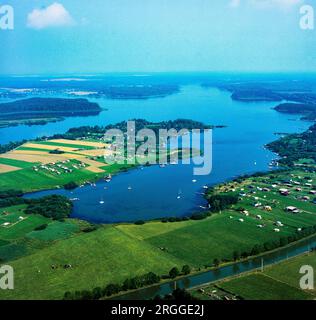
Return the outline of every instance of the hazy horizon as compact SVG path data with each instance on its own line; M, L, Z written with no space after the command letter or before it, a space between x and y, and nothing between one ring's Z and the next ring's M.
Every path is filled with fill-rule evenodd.
M3 45L0 54L0 75L50 75L128 73L204 73L293 73L316 72L316 51L315 30L300 30L300 7L309 1L301 0L215 0L211 2L204 0L155 0L132 0L95 0L85 3L72 0L31 0L22 3L16 0L6 0L14 9L15 19L14 30L0 31L0 41Z

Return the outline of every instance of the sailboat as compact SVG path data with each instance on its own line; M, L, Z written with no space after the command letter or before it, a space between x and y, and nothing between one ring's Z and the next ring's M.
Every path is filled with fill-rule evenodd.
M107 178L105 180L106 182L110 182L112 179L112 177L110 173Z
M182 191L180 189L178 193L177 199L181 199L181 197Z

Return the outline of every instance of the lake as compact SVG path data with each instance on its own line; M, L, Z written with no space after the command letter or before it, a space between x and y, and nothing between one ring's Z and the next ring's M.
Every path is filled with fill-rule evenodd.
M135 118L140 118L153 121L173 120L179 118L184 118L201 121L206 124L228 126L213 131L213 168L210 175L194 177L192 165L172 165L162 168L155 166L140 168L115 176L109 184L102 180L95 186L86 186L72 191L60 190L50 190L27 195L27 197L37 197L50 194L59 194L81 199L75 202L72 217L99 223L131 222L137 220L148 220L172 216L185 216L201 210L200 206L204 206L205 202L202 195L204 185L213 185L243 174L268 170L270 161L276 158L274 154L263 148L265 144L277 139L276 132L288 133L301 132L309 127L311 123L300 121L299 116L282 114L272 109L278 103L272 102L254 102L246 103L231 100L231 93L214 88L204 88L198 85L182 85L180 92L163 98L136 100L117 100L101 98L88 100L98 102L102 107L108 109L97 116L68 118L61 122L29 127L23 126L0 129L0 143L5 143L13 140L30 139L40 136L65 132L68 128L86 125L105 125ZM180 192L181 198L177 199ZM194 184L193 179L197 180Z

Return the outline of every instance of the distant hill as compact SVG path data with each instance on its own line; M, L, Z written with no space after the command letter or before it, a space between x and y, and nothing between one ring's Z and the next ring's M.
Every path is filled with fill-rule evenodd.
M316 105L312 104L308 104L290 103L282 103L284 104L280 104L274 108L276 111L284 113L293 114L300 114L304 115L303 119L315 121L316 119Z
M76 116L95 115L99 114L102 109L97 103L92 103L85 99L73 99L51 98L31 98L5 103L0 103L0 120L20 120L42 118L48 118L67 117Z
M231 96L233 100L240 101L248 102L259 101L282 101L282 95L279 94L269 90L261 89L250 89L248 90L245 89L241 90L237 90L233 92L232 96Z

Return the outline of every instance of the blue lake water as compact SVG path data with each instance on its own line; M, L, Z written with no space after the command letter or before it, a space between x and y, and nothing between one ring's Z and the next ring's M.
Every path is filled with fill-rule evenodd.
M277 157L263 148L265 144L277 139L276 132L289 133L305 131L311 124L299 120L299 116L281 114L272 109L277 103L269 102L245 103L233 101L230 93L214 88L203 88L197 85L186 85L181 87L180 93L161 98L142 100L89 99L97 102L103 107L108 109L98 116L69 118L61 122L31 127L23 126L0 129L0 143L4 143L14 140L29 139L45 135L64 132L69 128L84 125L104 125L134 118L141 118L151 121L159 121L183 118L201 121L207 124L224 125L228 127L214 130L213 135L213 168L211 174L205 176L193 177L193 165L173 165L162 168L154 166L137 169L115 176L109 184L104 181L98 183L96 187L86 186L73 191L59 190L38 192L27 196L36 197L53 193L66 195L71 198L80 198L74 204L73 217L104 223L153 219L168 216L185 216L201 210L200 206L205 204L202 193L204 185L212 185L242 174L268 170L270 161ZM181 199L176 198L181 190ZM133 190L128 190L129 185ZM100 204L101 199L105 204ZM197 182L193 183L194 178Z

